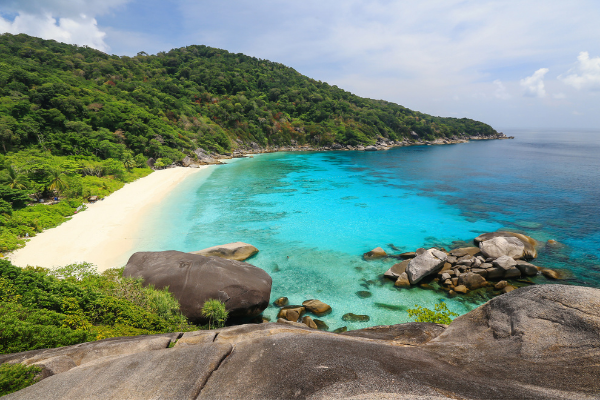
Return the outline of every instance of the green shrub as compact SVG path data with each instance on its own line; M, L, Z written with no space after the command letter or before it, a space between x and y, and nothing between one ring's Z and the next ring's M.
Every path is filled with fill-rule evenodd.
M208 327L210 329L215 329L220 328L224 326L228 316L228 312L226 310L225 304L218 300L214 299L210 299L204 302L201 314L209 320Z
M415 309L409 309L407 310L410 317L411 317L417 322L430 322L444 324L450 324L452 321L451 316L457 316L459 315L449 310L444 302L439 302L441 303L435 305L435 312L427 308L415 305Z
M9 364L5 363L0 365L0 397L17 391L34 384L38 381L37 375L41 372L41 368L37 366L26 366L22 364Z

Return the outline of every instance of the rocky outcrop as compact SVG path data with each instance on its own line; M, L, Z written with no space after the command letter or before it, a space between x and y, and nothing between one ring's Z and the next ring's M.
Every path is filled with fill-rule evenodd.
M319 399L348 398L367 399L376 398L571 399L594 398L600 391L600 339L598 335L600 320L600 289L558 285L540 285L516 290L492 300L472 312L457 318L447 327L434 324L407 324L371 328L338 334L311 329L305 325L291 322L235 326L212 331L186 332L172 348L148 349L134 353L96 357L94 361L80 364L6 397L10 400L17 399L195 398L276 399L304 398ZM0 361L23 361L23 355L5 355ZM67 352L76 346L44 351L49 357L55 352Z
M205 319L201 314L202 306L207 299L217 299L224 302L231 318L244 318L259 315L268 305L272 281L270 276L263 270L243 262L174 251L164 251L162 252L138 252L132 255L125 268L124 276L133 277L140 277L144 279L144 285L152 284L159 289L167 287L180 304L181 312L192 321L198 323L205 323Z
M523 244L524 248L522 257L528 260L536 258L538 254L537 253L536 247L538 244L536 240L528 236L519 233L503 231L499 231L497 232L485 233L481 235L474 239L474 243L480 246L480 243L494 238L501 237L507 238L512 237L517 238Z
M494 238L480 242L479 247L483 256L490 258L497 258L505 256L515 259L519 259L523 257L525 248L523 243L518 239L514 237L494 237Z
M210 256L239 261L243 261L255 255L259 250L255 246L241 242L235 242L222 245L213 246L199 251L189 252L192 254L197 254L205 256Z
M437 273L442 268L447 257L445 253L435 249L430 249L425 251L421 251L417 250L417 256L410 260L406 269L406 273L411 284L416 284L425 277Z

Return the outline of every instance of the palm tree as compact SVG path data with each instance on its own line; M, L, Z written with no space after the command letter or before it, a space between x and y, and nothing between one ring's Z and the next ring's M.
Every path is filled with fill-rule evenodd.
M68 187L67 183L63 180L64 174L62 171L56 169L52 169L49 171L50 179L50 184L48 185L48 189L55 192L59 193Z
M8 186L13 189L19 189L21 190L26 189L26 185L24 184L25 176L18 171L14 166L10 165L6 169L7 174L2 177L2 182Z

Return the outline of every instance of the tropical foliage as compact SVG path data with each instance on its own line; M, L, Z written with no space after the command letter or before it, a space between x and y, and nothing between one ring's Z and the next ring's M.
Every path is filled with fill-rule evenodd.
M111 337L194 330L199 328L189 324L179 311L179 304L166 289L160 290L143 286L140 279L122 278L123 269L112 269L99 274L91 264L75 264L51 271L41 268L18 268L4 260L0 260L0 347L0 354L63 346Z
M443 324L449 324L452 322L452 318L458 316L458 314L450 311L444 302L440 302L434 306L435 310L430 309L416 305L414 309L407 310L410 317L414 319L416 323L417 322L429 322Z

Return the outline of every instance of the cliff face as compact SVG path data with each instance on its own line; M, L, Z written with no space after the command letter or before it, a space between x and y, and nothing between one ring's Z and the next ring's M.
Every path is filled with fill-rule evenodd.
M243 399L336 398L477 398L536 399L593 398L600 390L600 365L600 289L559 285L545 285L519 289L498 297L475 310L458 318L448 327L436 324L405 324L337 334L309 329L305 325L292 323L272 323L236 326L213 331L200 331L181 334L113 339L68 347L1 356L0 361L42 365L49 377L30 387L10 395L6 399L157 398Z

